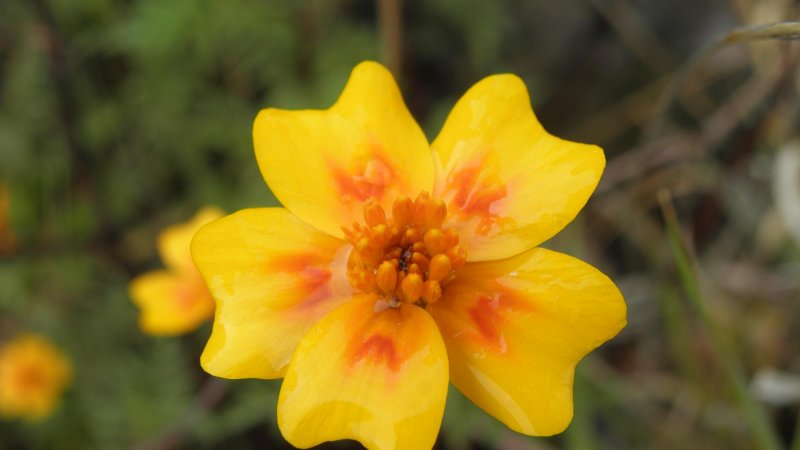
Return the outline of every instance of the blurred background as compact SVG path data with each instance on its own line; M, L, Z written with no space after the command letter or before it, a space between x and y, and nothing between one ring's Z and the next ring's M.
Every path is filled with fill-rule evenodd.
M799 9L793 0L566 0L561 2L497 0L308 0L1 0L0 5L0 187L6 198L0 202L0 344L28 331L44 335L72 361L73 379L52 415L42 421L0 420L0 449L237 449L288 448L274 423L279 382L214 380L201 370L197 360L211 329L208 324L180 338L143 335L127 288L132 277L163 266L156 249L157 235L167 226L189 220L203 205L216 205L227 211L278 204L259 175L252 148L251 125L260 108L326 108L334 102L355 63L372 58L391 66L411 111L432 140L455 101L467 88L488 74L513 71L527 82L538 118L551 133L568 139L600 144L609 162L599 188L577 220L545 246L589 260L619 284L629 305L629 325L620 335L584 360L577 370L575 419L566 433L547 439L516 435L472 405L451 387L438 449L800 449L800 162L799 43L766 38L770 31L728 32L741 25L795 20ZM339 442L324 448L359 448L351 442Z

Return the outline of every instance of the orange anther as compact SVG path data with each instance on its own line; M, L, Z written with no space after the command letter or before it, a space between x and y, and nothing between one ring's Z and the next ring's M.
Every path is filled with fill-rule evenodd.
M392 243L398 244L401 236L402 236L402 234L400 230L396 225L397 224L391 224L389 227L389 231Z
M368 237L364 236L359 239L355 246L357 250L361 253L368 251L369 248L371 243L370 239Z
M447 250L446 254L450 260L453 269L456 269L460 267L464 264L466 257L466 253L460 245L457 245Z
M432 280L427 280L423 285L421 296L427 303L435 303L441 298L442 294L441 286L439 282Z
M426 251L426 249L425 245L423 241L419 241L414 243L411 247L412 252L418 252L422 253Z
M403 240L404 245L412 245L416 242L421 241L423 237L419 229L415 227L412 227L407 229L404 235Z
M398 260L402 255L402 249L398 247L395 247L384 254L386 259L394 260Z
M372 227L371 232L371 238L372 246L376 248L383 248L387 244L388 244L391 238L390 231L386 224L379 224Z
M393 264L389 261L384 261L378 268L376 276L376 283L379 290L385 294L390 296L394 294L396 288L397 278L397 271Z
M411 262L417 264L423 271L427 270L429 265L430 261L426 256L419 252L413 252L411 259Z
M401 196L394 201L392 211L394 224L400 229L406 226L411 220L413 208L413 202L408 196Z
M436 255L444 253L446 249L446 238L444 233L439 229L430 229L425 233L424 240L425 245L430 255Z
M422 277L418 274L410 273L401 281L401 289L404 301L411 303L416 302L420 297L423 287Z
M440 199L435 199L430 201L427 208L426 217L426 226L429 228L440 228L447 214L447 209L445 203Z
M384 210L378 202L374 197L370 197L366 202L364 206L364 216L366 224L370 227L373 227L377 225L386 223L386 216Z
M426 219L429 201L429 193L422 191L414 202L412 217L413 223L419 225L424 225Z
M412 263L407 267L406 272L409 274L414 274L423 275L424 273L423 269L418 265L420 264Z
M428 280L440 281L446 278L451 273L452 265L450 258L444 254L440 254L432 257L428 270Z

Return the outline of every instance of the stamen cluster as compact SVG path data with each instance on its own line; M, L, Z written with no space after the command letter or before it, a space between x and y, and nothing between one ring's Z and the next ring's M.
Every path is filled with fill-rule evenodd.
M343 229L353 248L348 259L347 270L348 279L353 287L364 292L377 292L385 298L390 306L397 307L402 301L424 307L441 299L443 287L453 278L456 270L464 264L466 255L459 243L459 236L454 230L442 227L448 212L445 203L439 199L431 199L427 192L423 192L414 200L402 195L392 204L392 217L388 220L384 210L375 198L369 198L364 205L364 224L354 223L352 227Z

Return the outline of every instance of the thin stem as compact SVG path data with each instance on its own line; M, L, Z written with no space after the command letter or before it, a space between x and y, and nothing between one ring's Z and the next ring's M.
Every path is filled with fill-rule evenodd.
M660 205L665 220L668 243L682 284L690 304L694 308L707 335L715 357L750 425L757 448L764 450L780 450L784 449L763 408L751 396L747 385L744 368L734 352L713 320L707 306L691 255L681 236L677 215L674 209L669 192L662 190L659 194Z
M591 411L594 407L584 372L579 365L575 373L574 384L574 412L572 421L566 431L564 436L565 440L565 448L569 450L589 450L597 448L598 442L592 428L591 417Z
M378 5L378 9L381 35L384 49L384 59L389 69L399 78L402 71L403 38L402 33L403 24L402 17L402 0L379 0Z
M796 422L793 439L791 447L791 450L800 450L800 411L798 411L797 424Z

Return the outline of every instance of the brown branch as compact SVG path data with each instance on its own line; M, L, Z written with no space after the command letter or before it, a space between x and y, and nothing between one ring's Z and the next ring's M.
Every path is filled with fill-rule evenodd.
M384 58L388 67L397 78L401 78L403 59L403 38L402 34L403 28L402 5L402 0L379 0L378 5L378 9L381 37L383 42L384 52Z

